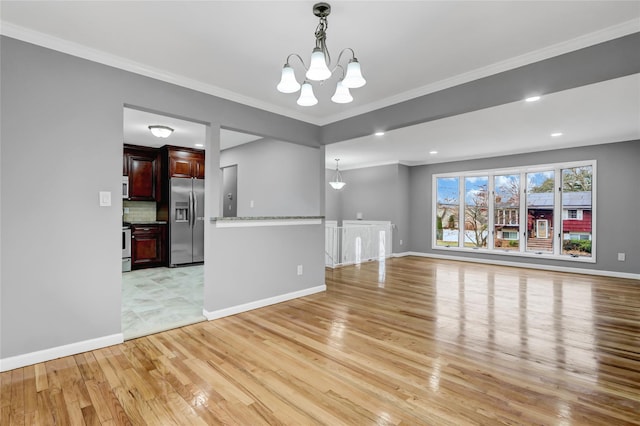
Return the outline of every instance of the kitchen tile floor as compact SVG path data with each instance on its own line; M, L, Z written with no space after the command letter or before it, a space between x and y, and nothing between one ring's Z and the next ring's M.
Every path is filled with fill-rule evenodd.
M139 270L123 273L122 284L122 328L125 340L131 339L206 320L203 314L203 264L185 267L173 268L155 268Z

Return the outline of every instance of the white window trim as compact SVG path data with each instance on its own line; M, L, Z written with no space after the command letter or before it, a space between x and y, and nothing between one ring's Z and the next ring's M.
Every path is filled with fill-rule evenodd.
M484 253L505 256L514 256L561 260L573 262L596 263L596 202L597 160L556 163L507 168L432 174L432 219L431 223L432 237L432 249L436 250ZM591 233L592 249L590 257L573 257L562 253L563 232L562 227L562 221L565 214L562 204L562 192L556 189L554 208L553 223L558 225L554 226L553 245L554 253L526 252L526 224L520 219L519 230L520 241L518 250L509 250L494 248L495 219L495 176L506 175L520 175L520 207L519 218L526 218L526 173L547 171L554 170L555 188L561 188L562 182L562 169L574 168L584 166L592 166L591 215ZM464 231L462 223L459 223L459 238L458 247L438 246L436 241L437 189L437 179L458 177L458 218L464 218L464 186L465 178L488 176L489 206L488 219L490 232L487 241L487 248L470 248L464 247ZM582 210L577 214L582 217Z

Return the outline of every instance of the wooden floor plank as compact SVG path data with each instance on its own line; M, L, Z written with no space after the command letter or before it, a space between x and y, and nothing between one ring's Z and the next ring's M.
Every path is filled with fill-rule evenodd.
M640 425L640 282L633 280L409 257L326 270L327 291L248 312L136 339L119 345L0 373L0 424L163 425L167 424L294 425L328 424L429 425L551 424L564 425Z

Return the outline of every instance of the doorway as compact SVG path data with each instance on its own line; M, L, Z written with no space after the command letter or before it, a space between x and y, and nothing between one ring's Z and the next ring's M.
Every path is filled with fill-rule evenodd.
M536 222L536 238L541 239L547 239L548 237L548 220L544 219L537 219Z
M128 227L131 233L131 270L122 272L122 295L121 318L122 330L125 340L131 339L206 320L202 313L204 304L204 200L188 205L184 218L176 218L172 211L172 180L188 181L192 187L202 188L199 193L204 195L205 149L207 125L128 107L123 108L123 181L128 180L128 194L123 193L123 228ZM174 252L184 252L195 253L188 262L173 262ZM151 132L150 126L159 126L170 130L168 137L156 137ZM186 221L188 217L189 228L178 240L178 231L185 231L174 226L174 222ZM180 267L169 267L173 263L180 263ZM190 191L192 200L197 191ZM138 167L142 161L145 167Z

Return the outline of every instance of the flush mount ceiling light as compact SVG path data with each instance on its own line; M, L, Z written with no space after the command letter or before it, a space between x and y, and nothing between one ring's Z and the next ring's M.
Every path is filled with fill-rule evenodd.
M537 96L532 96L525 99L526 102L535 102L540 100L541 98L541 96L535 95Z
M346 184L342 179L338 166L339 159L335 159L336 163L336 173L332 182L331 180L329 183L333 189L339 190L343 188Z
M151 125L147 127L149 128L149 129L153 135L159 138L166 138L170 136L174 130L174 129L167 126L159 125Z
M335 94L330 99L336 103L348 103L354 100L348 89L358 88L364 86L366 82L362 75L359 63L352 48L346 48L341 51L335 64L331 70L331 58L326 43L327 17L331 11L330 4L322 2L313 5L313 14L319 18L319 23L315 30L316 46L312 52L309 67L306 66L300 55L293 53L288 56L281 74L281 80L276 89L283 93L293 93L300 90L300 95L297 101L298 105L305 106L313 106L319 102L313 93L311 81L323 82L329 79L338 68L341 70L341 79L337 82ZM289 61L294 57L298 58L306 72L302 85L298 83L294 71ZM346 65L346 69L340 63L345 52L350 52L352 57Z

